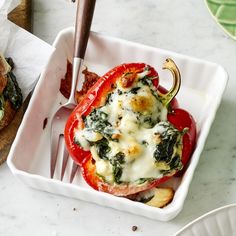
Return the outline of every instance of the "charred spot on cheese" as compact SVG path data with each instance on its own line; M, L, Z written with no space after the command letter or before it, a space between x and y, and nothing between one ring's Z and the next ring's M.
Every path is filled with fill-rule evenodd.
M126 152L128 157L134 158L140 156L142 152L142 146L137 143L133 142L135 143L131 143L131 144L128 148Z
M130 103L133 111L136 112L144 113L148 113L152 112L153 108L151 107L153 106L155 101L154 102L151 96L151 98L147 96L137 96L139 95L132 97Z
M75 131L75 140L83 149L91 151L92 156L95 161L97 175L101 177L106 182L113 184L130 184L141 185L145 183L172 173L182 168L181 156L182 154L182 139L183 133L174 128L167 120L167 109L163 104L157 93L152 81L153 77L149 77L149 68L139 73L126 73L113 85L114 89L106 96L104 104L96 108L88 115L83 120L86 127Z

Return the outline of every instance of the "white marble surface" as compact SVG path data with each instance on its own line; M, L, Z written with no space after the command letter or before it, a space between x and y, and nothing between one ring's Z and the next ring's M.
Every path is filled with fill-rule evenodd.
M0 235L50 235L54 236L69 235L152 235L172 235L187 223L206 212L223 205L236 202L236 94L236 42L225 35L212 19L205 6L203 0L145 0L98 0L94 18L93 30L137 42L170 50L219 63L225 67L229 74L230 78L222 103L219 109L197 168L182 212L173 220L169 222L160 222L102 207L80 201L62 197L28 188L13 177L6 164L0 166ZM34 33L47 42L52 43L56 35L62 28L73 25L75 9L73 5L62 0L34 0ZM132 232L132 225L138 226L138 231Z

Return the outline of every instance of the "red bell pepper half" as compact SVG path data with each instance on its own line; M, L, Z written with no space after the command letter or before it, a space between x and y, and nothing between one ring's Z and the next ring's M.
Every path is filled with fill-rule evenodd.
M123 64L112 69L97 81L93 87L89 90L84 98L72 113L67 122L65 128L65 141L69 153L75 162L81 166L82 173L87 183L96 190L107 192L117 196L125 196L152 188L169 179L172 176L165 176L159 179L155 179L151 181L147 181L140 185L120 184L109 184L96 174L96 168L95 161L92 157L90 151L85 151L78 145L74 141L74 133L76 129L83 129L84 125L83 118L92 112L94 108L104 105L108 93L114 89L114 84L125 74L130 74L130 76L126 83L132 83L136 74L144 71L149 68L148 76L152 78L153 84L157 89L157 92L162 99L163 104L170 107L168 117L169 122L173 124L179 130L187 129L183 137L182 162L184 166L187 163L191 155L195 145L196 133L196 125L191 115L187 112L178 108L178 103L175 98L180 86L180 75L178 69L170 58L167 61L162 68L170 70L174 78L174 84L172 88L169 92L164 88L159 85L159 80L158 73L149 65L142 63L137 63Z

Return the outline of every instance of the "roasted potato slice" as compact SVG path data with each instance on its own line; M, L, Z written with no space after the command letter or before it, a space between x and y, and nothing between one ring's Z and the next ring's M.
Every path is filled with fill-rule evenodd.
M150 206L156 207L160 208L165 206L172 201L172 200L174 196L174 190L171 188L154 188L154 196L149 201L144 204L146 204Z
M169 204L172 200L174 196L174 191L172 188L168 187L159 187L157 188L153 188L149 190L138 193L133 195L129 195L128 198L131 200L141 202L150 206L161 208Z

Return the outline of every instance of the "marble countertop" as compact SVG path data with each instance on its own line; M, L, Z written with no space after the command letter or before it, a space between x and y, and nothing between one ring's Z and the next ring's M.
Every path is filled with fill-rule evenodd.
M195 173L182 211L176 218L169 222L162 222L156 221L77 200L67 198L31 189L19 182L12 174L6 164L0 166L0 235L49 235L53 236L70 235L115 235L172 235L186 224L197 217L211 210L224 205L236 202L236 94L236 42L226 36L213 20L208 11L203 0L175 0L149 0L145 1L141 0L130 1L124 0L98 0L96 8L92 30L136 42L169 50L218 63L225 67L230 79L212 127ZM34 34L51 44L60 30L74 24L75 14L75 5L62 0L34 0ZM133 224L138 227L137 231L132 231Z

